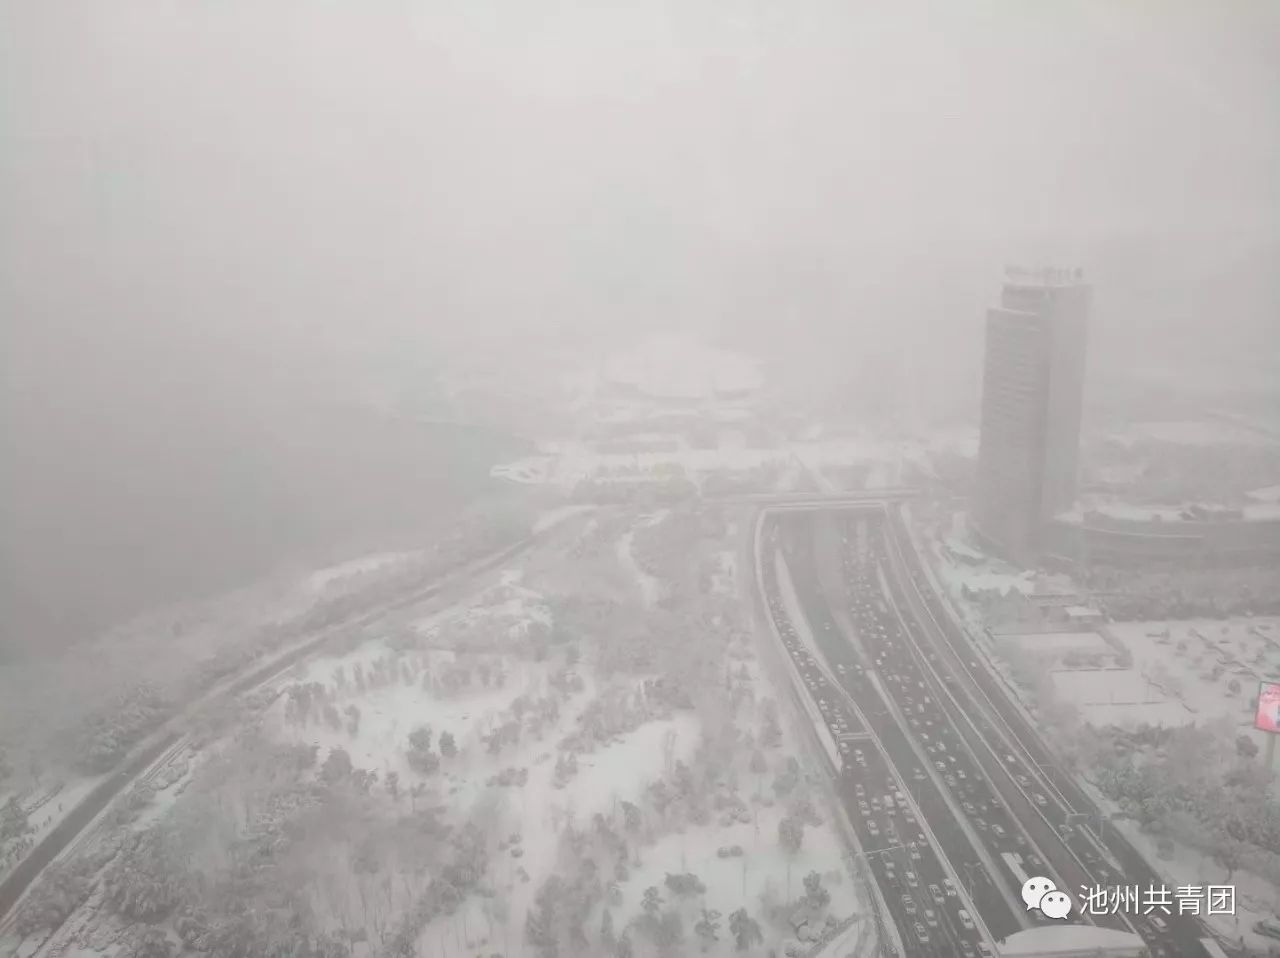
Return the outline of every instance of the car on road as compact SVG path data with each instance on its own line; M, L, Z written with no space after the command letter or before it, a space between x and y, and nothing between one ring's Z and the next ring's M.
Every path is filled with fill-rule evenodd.
M936 903L941 904L945 898L940 887L936 884L929 884L928 887L929 894Z
M1036 792L1033 797L1037 805L1042 808L1046 807L1048 803L1046 796L1041 793Z
M855 795L860 798L865 795L865 786L861 783L855 784Z
M867 826L869 833L873 836L878 836L880 832L879 826L875 820L868 820Z
M912 861L920 861L922 857L919 847L916 843L912 843L909 847L909 856Z
M1014 777L1015 779L1021 787L1025 789L1031 787L1031 782L1025 775L1019 774Z
M936 914L934 910L926 907L923 911L923 914L926 922L929 926L934 928L938 927L938 922Z
M906 870L904 876L908 884L912 887L918 887L919 883L918 878L915 872L911 870Z
M934 764L935 769L940 772L946 772L946 766L943 762L939 761L935 761Z
M957 913L957 917L963 927L967 930L973 930L975 926L971 917L965 909L959 909Z
M1007 835L1004 829L1000 824L993 824L991 827L992 832L999 838L1003 838Z
M929 944L930 938L927 932L921 923L917 922L913 926L916 937L921 944Z
M952 879L948 878L944 878L943 885L947 897L957 897L957 893Z
M901 897L901 902L904 912L909 915L913 915L917 914L917 907L913 898L907 894L903 894Z
M963 958L977 958L977 953L973 945L965 939L960 942L960 951Z
M976 815L977 811L972 803L966 800L961 803L962 810L969 816L972 817Z
M870 813L870 809L865 801L859 801L858 806L859 810L863 817L868 817Z

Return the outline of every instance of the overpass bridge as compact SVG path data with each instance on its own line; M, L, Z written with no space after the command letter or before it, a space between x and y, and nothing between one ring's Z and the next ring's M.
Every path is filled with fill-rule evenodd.
M891 487L882 489L836 493L795 492L787 493L745 493L704 496L706 500L766 506L772 509L788 511L816 511L835 508L879 505L908 500L920 496L922 491L913 487Z

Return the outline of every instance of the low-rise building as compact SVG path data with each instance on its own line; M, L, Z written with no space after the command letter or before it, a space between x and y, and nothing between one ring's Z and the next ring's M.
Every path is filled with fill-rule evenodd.
M1280 556L1280 504L1256 501L1242 507L1230 508L1202 506L1160 507L1108 506L1073 510L1057 516L1047 524L1043 549L1048 557L1074 565L1087 566L1093 564L1132 566L1228 566L1273 561Z

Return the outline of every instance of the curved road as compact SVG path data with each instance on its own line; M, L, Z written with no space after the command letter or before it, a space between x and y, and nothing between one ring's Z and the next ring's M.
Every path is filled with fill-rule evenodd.
M0 882L0 920L4 920L43 872L109 804L169 751L184 736L179 724L188 716L182 715L168 721L169 730L155 733L72 809ZM233 697L253 688L316 652L339 631L371 625L393 611L430 599L462 579L493 570L529 548L553 530L548 528L525 538L405 596L387 603L375 611L358 614L345 621L328 626L315 638L233 680L220 694L224 697Z

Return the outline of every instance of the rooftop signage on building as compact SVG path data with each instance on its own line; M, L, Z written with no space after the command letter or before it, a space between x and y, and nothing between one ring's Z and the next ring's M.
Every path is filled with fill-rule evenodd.
M1260 685L1255 716L1255 727L1260 730L1275 734L1280 734L1280 682L1274 681L1263 681Z

